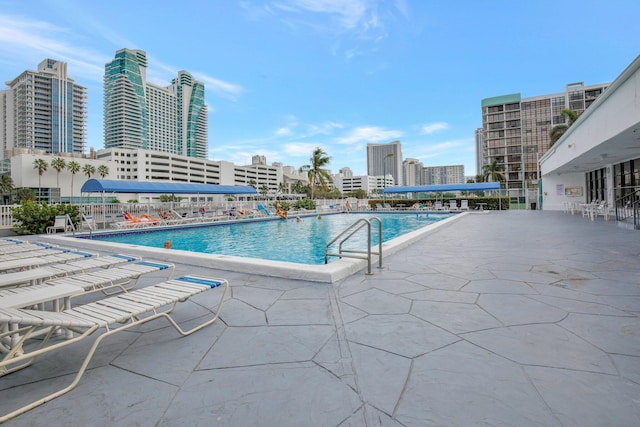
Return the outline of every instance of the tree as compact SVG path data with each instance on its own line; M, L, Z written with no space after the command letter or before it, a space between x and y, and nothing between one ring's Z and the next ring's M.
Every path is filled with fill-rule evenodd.
M21 188L16 191L16 197L17 201L21 203L23 201L35 201L36 197L35 193L32 189L28 188Z
M59 189L59 183L59 175L61 171L65 169L67 165L65 160L61 157L57 157L51 161L51 166L56 170L57 178L57 182L56 184Z
M48 168L48 164L45 160L41 159L35 159L34 162L34 169L38 170L39 179L38 177L38 195L40 198L41 194L41 178L43 174Z
M255 180L252 179L248 181L248 185L253 188L256 189L257 189L257 184Z
M484 166L484 175L485 181L492 182L505 182L505 176L503 170L503 165L499 164L495 158L491 163Z
M298 180L292 185L292 190L294 194L305 194L307 193L308 185L303 182L303 181Z
M278 192L282 194L285 194L289 191L287 191L287 186L284 182L280 182L278 185Z
M71 199L73 199L73 186L74 178L75 174L79 172L81 168L80 164L75 161L70 161L67 166L67 168L72 175L71 184Z
M328 184L333 182L328 170L323 168L329 164L331 159L324 150L319 147L317 147L312 154L309 165L305 165L300 168L300 172L307 173L309 184L311 191L311 198L314 199L315 189L318 185L326 192L328 189Z
M562 109L560 115L564 117L567 123L565 124L557 125L552 128L549 134L550 138L550 147L554 145L563 135L567 130L578 118L578 114L574 111L570 109Z
M105 165L100 165L99 167L98 165L97 172L99 176L104 179L109 173L109 170L107 166Z
M259 189L259 191L262 196L266 196L267 195L269 191L269 187L265 184L262 184Z
M87 176L88 179L90 179L92 175L96 173L96 167L90 164L85 164L82 168L82 173Z
M14 184L12 179L9 174L4 174L0 176L0 192L3 196L8 193L12 193L14 190ZM3 201L6 203L6 200ZM10 195L9 198L10 200Z

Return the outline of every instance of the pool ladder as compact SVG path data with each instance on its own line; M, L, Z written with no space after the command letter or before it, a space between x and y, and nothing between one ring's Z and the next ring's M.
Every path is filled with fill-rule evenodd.
M328 256L334 256L342 258L345 257L361 259L366 259L368 262L368 269L366 274L371 275L371 263L372 255L378 255L379 264L378 268L382 268L382 223L379 217L373 217L369 220L362 218L357 221L348 227L328 243L325 247L325 264L328 264ZM367 247L366 251L362 250L351 250L343 249L343 244L366 226L367 238ZM371 234L372 222L377 220L378 226L378 252L372 251ZM338 241L338 253L329 253L330 247Z

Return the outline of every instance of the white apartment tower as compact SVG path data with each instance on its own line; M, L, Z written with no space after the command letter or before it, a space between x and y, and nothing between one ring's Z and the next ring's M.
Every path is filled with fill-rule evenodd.
M394 184L399 186L403 185L402 156L401 141L394 141L387 144L367 144L367 175L372 176L381 176L392 175Z
M38 71L27 70L6 84L10 88L0 91L0 159L4 159L7 152L11 152L15 149L41 150L48 154L67 153L83 154L85 148L86 136L86 88L76 84L67 74L67 64L53 59L46 59L38 65Z

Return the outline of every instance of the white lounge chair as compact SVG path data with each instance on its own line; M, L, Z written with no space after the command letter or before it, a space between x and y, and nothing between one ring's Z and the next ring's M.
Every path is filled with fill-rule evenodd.
M460 206L460 210L464 210L468 211L469 209L468 200L461 200Z
M134 287L141 276L145 274L167 270L167 279L170 279L175 268L174 264L145 261L137 261L106 269L103 269L50 280L45 283L54 286L60 284L71 284L79 287L85 292L89 292L99 290L108 295L107 291L113 288L118 288L115 292L124 292L128 291Z
M98 257L88 253L83 253L89 256L80 260L69 260L66 262L60 262L22 271L6 273L0 275L0 289L31 284L32 285L55 278L83 272L89 269L93 269L99 267L105 268L120 263L137 260L136 258L123 255L113 255L102 257Z
M58 250L55 248L38 251L21 253L26 256L11 258L4 258L0 259L0 273L18 270L29 269L48 264L61 263L95 256L94 254L83 252L67 250Z
M26 253L34 251L38 251L44 249L60 248L54 245L37 242L34 243L28 242L9 245L4 245L0 246L0 256L4 255L8 255L22 253ZM59 250L65 250L63 247Z
M0 339L18 334L20 338L19 343L6 352L0 362L0 376L25 368L34 362L38 356L75 344L101 330L105 331L95 339L72 382L66 387L0 417L0 424L62 395L74 389L79 382L96 350L102 340L120 331L125 331L164 316L183 337L214 323L218 319L229 285L228 280L195 276L184 276L178 278L76 307L60 312L53 312L23 309L0 309L0 323L11 324L11 329L0 334ZM212 313L212 317L190 330L183 330L170 314L178 303L185 302L192 296L220 286L225 287L216 309ZM65 328L78 334L74 338L63 340L50 340L59 328ZM35 334L40 334L44 328L47 333L33 349L30 338Z

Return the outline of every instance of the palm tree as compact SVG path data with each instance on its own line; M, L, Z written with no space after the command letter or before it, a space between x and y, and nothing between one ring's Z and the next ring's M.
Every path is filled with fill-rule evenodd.
M73 201L73 187L74 175L79 172L81 168L80 164L73 160L68 163L67 168L72 175L71 184L71 198Z
M328 183L332 183L332 179L328 170L323 168L329 164L331 159L324 150L318 147L314 150L310 159L311 165L305 165L300 168L300 172L306 172L307 174L311 191L311 198L314 199L315 187L319 185L323 190L328 191Z
M14 184L12 179L9 174L4 174L0 176L0 192L4 197L4 194L11 193L14 191ZM2 200L5 204L8 200ZM11 198L9 195L9 199Z
M88 179L90 179L92 175L96 173L96 167L90 164L87 164L82 167L82 173L87 176Z
M99 176L104 179L109 173L109 170L107 166L105 165L100 165L99 167L98 165L97 172Z
M292 189L293 193L297 194L301 194L306 193L307 188L307 185L302 182L303 181L298 180L293 184Z
M564 117L568 124L563 124L554 126L551 130L549 134L550 138L550 147L558 141L567 130L578 118L578 114L574 111L570 109L562 109L560 115Z
M503 165L498 163L496 158L489 164L485 165L483 169L484 171L484 177L485 181L492 182L504 182L505 176L503 170Z
M66 168L66 162L63 158L59 157L57 157L51 161L51 166L56 170L57 176L57 186L59 189L59 176L60 172Z
M39 179L38 184L38 199L40 199L41 193L41 178L43 174L48 168L48 164L45 160L41 159L35 159L33 165L34 163L34 169L38 170Z
M284 194L288 193L287 189L287 185L284 182L280 182L278 185L278 192L282 194Z

